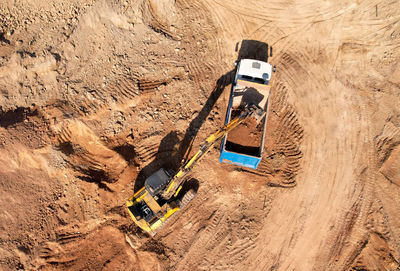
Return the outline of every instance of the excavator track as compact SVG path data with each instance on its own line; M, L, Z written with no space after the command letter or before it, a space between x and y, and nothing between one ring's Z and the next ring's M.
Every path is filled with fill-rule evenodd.
M180 201L180 203L179 205L181 209L188 205L196 196L197 194L195 190L193 189L189 189L184 195Z

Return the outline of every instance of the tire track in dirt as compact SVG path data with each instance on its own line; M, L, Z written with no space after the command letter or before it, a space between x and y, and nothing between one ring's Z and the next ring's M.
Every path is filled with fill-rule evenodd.
M286 217L291 217L283 223L279 223L280 229L268 224L262 232L266 237L269 232L279 232L283 228L292 233L290 236L282 232L282 237L267 237L261 241L257 241L254 251L258 252L258 257L252 254L247 262L251 268L260 269L251 263L261 263L265 259L274 259L282 264L281 269L299 268L308 269L294 251L313 251L302 245L306 236L318 237L312 230L312 222L317 216L325 217L325 221L318 222L324 230L344 220L349 227L336 230L332 237L319 239L329 249L336 237L344 234L344 240L350 236L345 233L362 222L364 218L357 215L365 209L364 205L368 203L368 199L362 199L359 204L362 207L350 208L348 212L334 209L336 205L345 206L351 206L352 201L364 193L368 194L369 187L363 185L352 187L352 184L347 184L341 181L351 179L362 171L361 164L373 165L373 161L365 160L363 154L367 148L357 142L368 142L369 132L357 134L365 129L356 123L353 127L342 128L335 122L346 123L354 123L354 119L361 119L368 125L368 113L361 115L366 109L362 108L355 110L346 104L346 97L341 91L344 86L340 84L332 83L332 77L321 73L315 66L318 61L322 61L322 69L329 69L329 55L324 59L317 59L313 52L303 47L299 48L299 44L305 31L300 32L286 37L279 42L280 50L276 56L280 75L278 80L287 93L288 99L281 94L276 95L278 101L285 101L289 104L295 104L296 116L286 108L280 123L295 131L293 137L298 141L304 136L304 145L299 147L300 151L304 151L303 160L305 164L301 179L307 183L301 185L296 194L289 193L293 198L288 197L275 207L286 216L275 214L271 216L273 220L280 221ZM263 245L273 243L278 245L279 249L268 251ZM340 202L343 197L336 198L339 190L349 196L344 202ZM301 206L299 210L283 205L285 201L291 202L296 206ZM319 247L319 252L323 263L328 260L323 256L325 248ZM298 166L294 161L287 167L295 171ZM331 213L322 210L318 205L327 206ZM215 261L211 260L204 264L205 269ZM338 113L337 119L331 121L329 117ZM352 103L364 103L364 101L355 99ZM335 16L344 12L340 11L331 13ZM313 25L309 24L305 30L312 29ZM223 15L217 14L215 18L223 18ZM271 264L266 264L265 269L271 268ZM298 130L298 123L302 124L302 129ZM311 120L315 115L319 115L316 120ZM226 265L221 263L220 267L225 269ZM349 250L358 250L355 246ZM349 92L349 87L342 91ZM327 203L326 199L335 200ZM324 126L325 132L319 129ZM309 198L301 197L308 194ZM343 136L343 141L337 139ZM346 153L350 148L352 153ZM355 240L361 236L355 235ZM313 21L320 18L313 17ZM259 31L254 34L265 33ZM295 132L304 129L304 132ZM296 156L296 152L291 153Z
M285 39L283 49L285 53L279 57L278 66L279 72L281 75L278 80L284 83L290 97L291 102L292 101L300 96L298 95L293 96L300 86L305 84L301 82L307 81L308 86L306 87L310 90L320 90L328 87L329 78L324 78L318 75L313 68L314 62L312 58L308 56L306 52L297 49L295 53L290 54L291 49L296 43L291 36L290 39ZM312 168L317 169L320 160L316 154L317 149L312 147L315 144L310 144L307 139L304 146L302 149L306 150L304 161L307 161L307 168ZM304 116L308 115L316 109L310 108L310 104L317 105L319 102L315 103L315 98L309 97L311 98L308 102L300 103L296 102L296 109L300 111ZM330 160L337 161L332 163L335 167L339 168L346 162L337 155L345 150L345 145L338 142L337 143L336 157L332 157ZM321 142L326 135L319 135L322 137L317 140ZM298 241L294 243L294 247L299 247ZM354 131L360 129L360 127L354 127ZM309 125L306 121L306 128L309 129ZM358 140L351 140L349 143L356 142ZM338 173L335 178L337 180L340 175ZM260 253L265 257L268 255ZM314 133L314 131L309 131L309 133ZM334 186L330 189L334 190ZM297 39L300 36L296 35ZM304 117L302 117L304 123ZM305 137L308 139L309 136Z
M267 125L267 136L264 149L263 157L257 170L245 169L245 171L254 173L258 175L265 176L270 186L292 187L296 185L296 176L301 167L301 159L303 155L300 149L304 131L298 120L296 113L292 107L282 98L275 101L272 95L272 102L270 108L270 112ZM285 92L283 85L275 85L276 94Z
M225 2L223 3L213 0L209 2L211 6L220 6L225 10L239 17L255 19L263 21L272 21L289 26L300 25L306 22L317 22L330 20L343 14L354 8L354 5L350 5L346 6L338 3L334 6L330 3L326 5L326 7L321 8L321 3L318 1L307 2L307 4L303 4L300 6L295 4L291 1L287 1L287 3L268 3L268 7L261 2L244 4L243 2L237 1ZM265 10L272 10L275 12L261 12Z
M398 220L393 219L389 219L389 217L393 217L400 216L400 211L397 207L399 203L399 199L395 197L390 196L390 192L397 189L398 192L399 190L398 178L399 174L398 166L396 166L396 159L400 142L400 124L396 121L400 118L397 116L391 116L378 136L376 136L374 140L377 159L377 165L379 169L379 173L377 175L377 181L375 186L376 192L379 196L380 203L383 205L379 212L385 212L385 220L383 226L388 229L380 232L386 232L386 242L394 248L396 243L400 242L400 226ZM391 253L396 256L396 260L400 257L400 253Z
M209 82L205 82L205 79L210 79L213 75L218 74L217 69L214 67L218 66L212 63L208 63L204 62L204 60L200 61L195 59L187 64L186 68L189 72L190 77L194 82L196 86L205 88L206 90Z
M163 86L167 85L173 81L179 79L179 75L175 75L162 79L156 80L143 78L137 79L126 77L120 77L115 80L103 88L94 90L84 89L80 91L83 95L77 94L67 95L66 98L68 102L68 106L71 106L74 110L73 114L83 117L94 118L96 114L102 114L107 111L111 104L119 108L124 108L130 106L130 104L144 94L150 94L157 91L159 86Z
M303 65L311 65L311 59L305 58L306 61L294 58L285 52L280 59L279 75L275 81L280 83L275 84L272 89L270 111L267 127L267 137L263 157L258 170L245 170L261 175L266 176L269 180L269 184L274 186L291 187L296 185L295 177L301 168L301 159L303 155L300 147L304 131L297 117L294 109L287 101L288 92L293 92L296 87L297 82L312 77ZM301 60L303 66L299 65Z
M390 155L392 150L397 146L400 145L400 131L399 127L395 126L392 122L388 121L385 125L381 133L375 139L375 146L380 166L388 159Z
M177 2L177 6L184 10L188 9L195 10L195 12L188 13L184 13L183 17L187 23L183 25L183 31L196 33L196 37L186 36L182 40L184 48L187 47L192 49L185 51L188 52L193 51L194 47L198 47L198 51L193 55L189 53L185 56L187 64L185 68L189 72L189 76L194 82L194 87L206 90L211 88L214 81L218 79L217 76L227 71L221 64L221 51L215 27L211 22L208 8L202 1L192 1L182 0Z
M356 244L358 245L344 247L342 252L338 254L339 260L333 263L338 268L350 268L351 265L357 265L357 261L363 262L362 257L369 257L367 256L358 256L369 252L370 247L375 245L373 235L365 229L369 219L364 214L371 212L369 205L374 201L379 201L388 197L388 193L383 182L379 180L377 173L381 161L378 161L385 155L380 152L376 153L376 148L381 152L382 143L386 140L379 141L380 137L375 137L375 151L370 144L367 148L367 142L371 142L374 137L372 117L377 111L365 95L365 90L358 85L349 84L347 85L358 91L359 96L354 95L353 100L354 107L353 108L357 115L357 121L353 124L356 130L364 131L351 144L351 149L353 154L353 164L357 165L355 172L366 170L367 172L361 183L363 191L362 194L362 204L356 221L350 230L351 234L343 230L343 235L348 234L347 243ZM359 34L361 44L375 43L374 39L367 40L364 36L372 36L365 32L375 33L373 29L363 29ZM373 269L382 269L393 268L390 263L386 266L374 267L371 261L370 265L364 266ZM386 202L385 210L394 210L392 203ZM382 247L387 246L394 237L391 237L383 240L388 243ZM357 75L357 79L362 82L367 79L362 79ZM391 213L392 218L398 216L399 211L397 214ZM389 253L391 248L386 248L384 253ZM360 10L361 14L364 15L368 12ZM328 253L326 257L331 257L333 253ZM398 236L394 230L392 236ZM389 219L386 223L394 224ZM333 237L331 242L335 242L335 237ZM370 5L368 9L376 6ZM356 40L359 37L352 37ZM351 78L350 82L355 79ZM366 166L367 164L367 168L361 169Z
M190 245L185 252L184 256L174 268L178 270L190 270L197 267L200 270L231 270L238 267L253 251L258 235L257 230L259 227L258 217L255 213L245 214L245 210L255 210L253 204L246 202L230 207L220 204L217 209L211 213L209 218L201 218L202 220L198 226L192 226L192 230L198 228L197 232L188 241ZM190 216L185 221L191 221ZM201 209L201 206L196 207Z
M128 103L134 99L139 95L139 89L136 81L135 81L130 78L126 78L122 77L117 79L114 83L112 83L101 89L93 90L84 89L81 91L87 94L84 96L76 97L76 95L72 96L68 96L69 102L76 109L81 116L92 116L97 113L100 113L109 107L112 102L119 104L123 104Z

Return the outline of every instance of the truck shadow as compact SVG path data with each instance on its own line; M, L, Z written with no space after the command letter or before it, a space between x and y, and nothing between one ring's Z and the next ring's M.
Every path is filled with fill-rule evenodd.
M240 43L240 47L237 59L237 62L241 60L242 59L253 59L265 62L268 62L268 59L269 55L272 56L272 47L270 47L267 43L259 41L253 40L242 40L241 42L236 44L236 52L238 49ZM268 49L270 49L269 53Z
M200 128L206 120L215 104L221 95L226 86L232 83L234 73L234 69L223 75L218 79L214 88L198 115L191 121L183 136L180 137L176 131L172 131L165 136L161 141L157 152L154 159L147 165L141 169L135 181L134 192L136 192L143 187L146 178L162 167L167 170L172 169L175 173L183 163L186 162L189 157L195 139Z

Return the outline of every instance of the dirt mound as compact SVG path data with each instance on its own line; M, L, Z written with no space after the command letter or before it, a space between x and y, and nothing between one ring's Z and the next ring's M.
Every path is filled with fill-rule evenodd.
M233 130L228 134L226 145L227 150L256 156L260 156L260 148L262 141L263 121L259 123L252 119L248 119Z
M47 243L41 250L41 257L44 264L39 270L64 270L68 269L77 270L117 270L129 268L127 270L162 270L155 256L148 252L141 252L135 253L129 245L125 236L122 232L115 228L110 226L104 226L84 235L80 233L74 236L69 235L70 240L67 240L62 243Z
M67 121L57 138L59 147L68 157L69 163L78 170L85 174L87 178L97 180L95 181L116 182L121 173L127 167L127 162L116 152L106 147L96 135L84 124L78 121Z
M400 147L396 147L395 149L391 151L390 155L386 161L384 163L380 169L380 172L389 180L393 183L399 186L400 186Z
M262 135L264 120L258 123L253 118L249 118L244 122L242 123L228 134L227 141L236 144L241 145L245 147L259 147L261 144ZM237 117L241 114L242 110L238 109L233 109L231 115L231 120Z

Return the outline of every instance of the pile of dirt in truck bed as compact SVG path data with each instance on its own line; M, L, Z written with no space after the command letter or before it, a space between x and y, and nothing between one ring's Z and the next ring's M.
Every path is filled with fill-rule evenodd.
M226 149L230 151L242 153L255 156L260 156L260 148L262 140L262 135L263 127L265 119L261 120L258 124L254 118L250 117L239 125L228 134L226 144ZM232 109L231 120L238 116L243 111L239 109Z
M400 12L398 1L240 0L76 0L72 1L52 0L3 0L0 6L0 270L303 270L398 270L400 259L400 148ZM235 69L234 62L242 58L257 58L278 66L271 79L268 121L262 160L256 171L218 162L219 143L195 166L191 176L200 182L197 197L152 238L137 227L126 212L125 201L141 187L146 177L160 168L177 168L188 152L193 154L205 139L223 125ZM232 131L229 140L244 146L257 146L260 139L251 122Z

